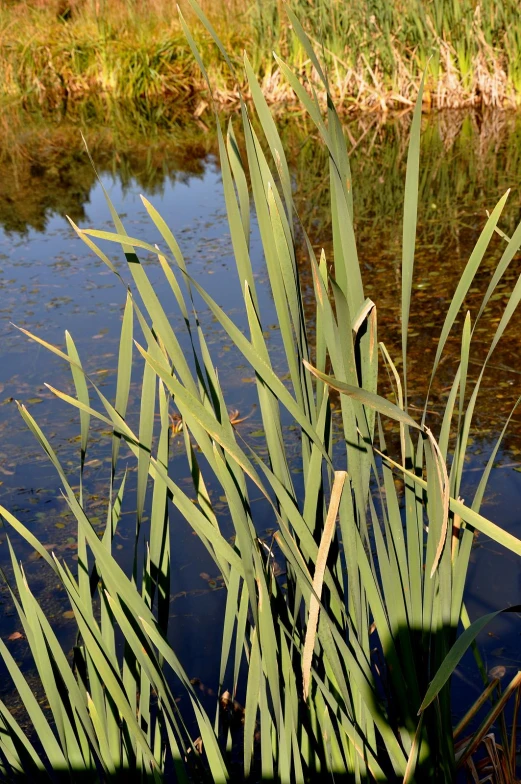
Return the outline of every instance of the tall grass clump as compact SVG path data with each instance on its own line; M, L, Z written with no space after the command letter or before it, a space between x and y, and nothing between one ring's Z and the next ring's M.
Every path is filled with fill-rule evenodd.
M493 0L443 0L394 2L359 0L347 3L342 0L288 0L287 4L298 16L301 24L329 67L329 89L350 108L371 107L386 109L413 105L419 86L418 73L425 71L424 105L438 108L470 106L518 106L521 86L519 62L518 4L513 0L498 3ZM252 15L255 46L251 49L257 65L266 69L267 84L273 87L281 80L280 70L271 66L270 51L281 50L287 59L312 75L313 65L299 39L292 35L282 0L257 0Z
M461 501L464 464L480 385L489 361L521 298L521 277L515 284L475 382L468 375L475 329L496 287L521 245L521 224L509 238L499 226L508 193L493 208L449 303L430 377L432 385L452 329L461 330L460 355L440 427L431 427L427 396L419 416L409 408L408 335L414 264L420 154L421 91L412 122L404 196L401 283L402 355L392 357L378 334L378 304L366 298L353 228L351 175L343 131L331 97L325 111L283 60L279 66L317 128L328 153L333 250L317 256L296 211L291 175L277 129L247 58L243 63L254 106L240 102L244 149L238 147L232 122L224 132L216 115L224 198L249 332L245 334L191 275L177 240L152 204L143 198L152 226L162 234L161 248L128 235L107 195L115 231L72 228L120 281L126 300L121 330L115 402L110 401L87 374L70 333L61 349L22 331L71 366L75 395L50 387L56 396L79 411L81 438L78 472L66 472L45 433L23 404L19 411L54 465L78 528L78 569L76 575L7 509L0 507L5 523L36 549L66 592L79 630L71 661L62 649L10 545L13 572L9 586L48 704L42 707L6 645L0 641L2 658L27 711L24 729L0 702L0 772L4 780L166 781L315 781L329 775L340 781L453 782L513 693L519 695L519 673L503 693L493 680L475 706L453 706L449 680L464 653L500 609L470 623L463 601L471 547L476 530L521 556L521 541L480 515L480 506L504 430L493 449L473 498ZM184 518L214 561L227 589L215 713L210 715L168 640L173 509ZM230 419L220 377L196 311L210 310L255 376L266 458L240 438ZM90 519L83 474L93 417L110 429L112 454L105 530L100 538ZM284 351L287 378L274 370L250 256L251 209L257 222ZM112 552L128 477L119 467L122 453L135 458L137 469L135 550L131 574L124 574ZM463 301L493 238L499 231L505 249L476 314L458 321ZM137 254L153 254L184 322L192 353L186 355ZM193 493L175 481L169 462L170 416L174 412L180 420ZM305 316L299 254L303 246L313 278L315 314L313 328ZM128 412L132 357L142 357L139 422L133 427ZM452 711L469 709L455 731L458 737L488 699L493 703L476 731L454 744ZM498 765L514 780L516 735L497 746ZM275 531L271 547L260 541L256 499L261 495ZM328 92L326 74L297 18L291 15L292 26ZM129 266L122 276L98 241L120 244ZM234 537L224 530L211 497L213 487L225 498ZM339 395L342 449L335 448L332 403ZM228 720L234 698L245 706L239 731ZM298 458L284 426L289 419L298 432ZM382 369L390 377L392 396L380 395ZM149 523L144 521L148 479L152 482ZM286 563L284 583L274 566L274 553ZM205 68L190 33L180 18L195 58ZM302 471L302 492L295 484L295 469ZM194 8L211 32L211 25L194 1ZM254 110L263 135L251 124Z
M104 96L119 100L140 100L146 103L157 102L159 98L187 102L201 87L200 73L193 60L175 13L175 6L168 0L62 0L43 2L21 1L0 5L0 95L4 100L35 99L48 104L90 95ZM240 31L232 21L237 19L234 0L208 0L204 4L227 45L240 50ZM219 79L221 67L214 56L216 84L232 93L232 86ZM200 46L205 50L205 40L201 39Z
M337 110L402 108L414 104L419 86L418 74L426 70L425 106L448 107L481 106L518 107L521 93L521 52L517 0L443 0L390 2L383 0L288 0L287 6L299 15L300 22L314 45L320 50L329 70L329 90L337 104ZM48 101L101 92L116 98L156 101L162 97L185 100L203 87L169 0L16 0L0 6L0 94L9 98L32 96ZM316 74L301 41L293 35L281 0L205 0L204 7L230 52L248 51L269 103L286 103L295 100L280 68L271 55L274 49L313 80ZM240 100L234 75L223 71L220 60L199 40L213 79L214 99L226 104ZM180 0L181 8L189 8L188 0ZM241 87L248 85L239 72Z

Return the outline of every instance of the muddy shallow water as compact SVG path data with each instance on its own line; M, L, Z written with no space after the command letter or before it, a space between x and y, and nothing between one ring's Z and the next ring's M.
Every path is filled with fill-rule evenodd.
M75 527L60 495L58 477L18 414L14 400L24 402L44 430L67 470L78 471L79 422L73 411L51 395L43 382L70 391L70 375L62 362L28 339L12 325L22 326L61 346L66 328L73 335L85 367L110 399L115 395L115 366L125 292L107 268L83 246L64 217L67 213L82 227L111 228L108 209L79 137L83 128L103 183L131 235L153 242L158 241L138 194L145 194L164 216L179 241L192 274L239 325L245 323L227 228L215 140L209 117L196 122L162 117L140 117L118 106L101 116L93 109L77 108L68 115L11 114L0 133L0 434L0 502L75 567ZM509 235L520 217L521 118L508 114L485 117L452 113L424 117L418 237L410 337L411 403L421 406L443 316L457 281L489 212L508 186L513 189L500 226ZM345 128L352 154L357 239L367 292L378 306L379 335L395 359L399 351L399 279L402 197L409 115L386 120L367 116ZM215 568L185 522L173 515L171 636L189 674L207 684L215 683L224 594ZM481 394L462 496L470 497L506 417L521 392L521 318L516 316L492 359ZM292 169L299 212L317 248L331 246L327 216L326 159L311 129L299 115L283 124L283 136ZM471 617L520 601L521 585L518 559L482 537L475 539L466 603ZM482 513L517 536L521 536L521 412L514 417L492 474ZM251 373L204 308L199 314L215 361L220 365L229 407L249 417L238 427L252 445L259 436ZM63 598L44 565L26 545L12 537L33 589L67 643L74 631ZM480 640L487 670L501 665L511 678L521 661L521 619L508 615L496 621ZM96 424L86 463L87 505L94 525L104 526L106 491L110 468L110 438ZM469 373L475 377L510 291L521 270L519 255L512 263L484 317ZM261 314L269 332L277 367L278 333L256 226L252 223L252 259L259 286ZM502 248L502 239L496 236L464 304L475 315ZM433 389L429 410L434 428L448 391L458 339L456 333ZM134 528L131 460L130 486L114 552L128 565ZM471 660L465 659L454 680L464 708L480 687ZM20 625L6 589L1 586L0 636L8 640ZM190 483L180 436L172 436L172 469L177 481ZM182 323L163 292L161 272L151 260L146 269L178 326ZM136 359L129 415L135 423L139 410L140 364ZM29 651L23 638L8 641L17 660L25 662ZM303 279L309 316L312 321L311 282L303 257ZM0 529L0 566L9 566L5 529ZM122 273L125 263L115 245L106 250ZM225 506L216 499L217 510L226 518Z

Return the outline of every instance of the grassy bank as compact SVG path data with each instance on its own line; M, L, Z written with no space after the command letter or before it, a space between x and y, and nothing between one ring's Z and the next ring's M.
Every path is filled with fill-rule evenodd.
M323 56L329 70L331 92L343 112L356 109L393 109L412 105L418 90L420 73L427 68L424 107L452 108L482 105L514 109L521 102L521 39L518 26L518 3L514 0L476 2L472 0L403 0L399 3L364 0L289 0L312 41L323 41ZM26 0L2 5L0 12L0 94L11 99L32 95L46 101L90 93L104 94L119 98L193 100L196 111L205 86L190 53L171 1L158 0ZM314 78L307 53L290 33L291 26L281 0L206 0L206 10L228 50L234 52L237 65L243 48L248 52L269 103L289 103L295 98L272 54L273 49L305 75ZM197 42L210 71L217 99L224 103L238 102L237 80L242 80L228 73L206 35L199 33ZM187 0L181 7L190 16Z
M43 101L55 102L85 94L109 95L117 99L143 98L150 102L165 96L183 102L203 84L200 74L189 52L174 5L166 0L146 0L139 2L120 0L89 0L65 2L17 2L2 6L0 10L1 71L0 92L7 98L36 97ZM216 4L207 3L217 14L218 27L229 44L233 44L233 27L229 22L227 6L224 0ZM218 84L226 86L215 67L213 72ZM204 53L208 45L203 37L198 43Z

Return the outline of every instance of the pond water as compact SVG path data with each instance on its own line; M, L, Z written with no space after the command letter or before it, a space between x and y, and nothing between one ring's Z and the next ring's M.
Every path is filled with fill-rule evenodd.
M103 183L131 235L153 242L158 240L140 199L140 192L152 200L177 236L192 274L240 325L244 320L227 229L214 134L206 122L130 116L119 106L101 116L85 106L59 117L13 113L0 133L0 352L0 502L73 566L75 557L75 528L60 494L58 477L19 416L14 400L24 402L48 436L66 468L77 471L79 423L75 413L49 393L44 382L69 392L72 383L65 365L13 327L15 323L62 347L66 328L72 334L85 367L110 399L114 397L118 342L125 292L107 268L84 247L65 219L67 213L82 227L111 228L107 206L82 146L80 128L84 130ZM487 216L507 187L513 188L500 228L509 234L520 216L521 119L514 115L472 116L452 113L424 117L418 239L410 343L413 405L421 405L446 304ZM346 126L352 156L357 238L369 296L379 305L379 336L397 357L402 194L410 115L386 120L367 116ZM224 595L212 564L184 521L174 518L171 638L189 674L205 684L215 684ZM520 317L516 317L496 352L481 395L463 497L472 492L508 413L521 391ZM329 247L325 158L310 127L297 115L281 129L293 171L299 212L317 246ZM521 571L515 556L479 537L473 552L467 594L470 617L520 601ZM519 537L521 533L521 413L515 416L491 477L483 514ZM216 363L220 366L229 406L249 418L239 426L243 436L253 444L259 425L253 405L255 388L245 367L206 311L199 313ZM521 620L508 614L479 639L487 670L503 665L511 678L521 662ZM26 545L12 537L32 587L67 643L74 624L64 616L64 599L42 563ZM110 470L110 442L102 428L94 426L94 439L87 455L87 502L94 524L104 524L104 498ZM261 312L277 357L278 333L256 228L253 224L252 258L259 287ZM521 266L516 258L490 306L479 337L476 362L485 350ZM497 236L464 305L474 314L502 249ZM450 344L432 394L431 409L435 418L448 394L456 342ZM132 482L116 546L122 563L129 564L133 525ZM471 660L465 659L455 680L464 708L479 690ZM5 640L19 630L19 623L7 591L2 585L0 634ZM177 480L189 481L182 445L173 439L173 464ZM129 416L137 421L140 365L136 360ZM18 662L29 656L24 639L9 642ZM9 568L5 529L0 529L0 566ZM146 267L152 282L160 283L160 271L150 262ZM117 267L125 269L120 251L106 249Z

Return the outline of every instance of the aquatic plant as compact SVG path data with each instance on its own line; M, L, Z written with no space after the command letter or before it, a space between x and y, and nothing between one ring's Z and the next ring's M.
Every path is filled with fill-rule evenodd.
M408 335L415 252L420 151L421 89L412 120L404 195L401 279L401 356L393 358L378 335L377 303L366 298L353 227L352 180L343 130L331 95L324 115L320 102L282 60L279 66L318 130L328 154L332 253L317 256L295 206L291 175L277 128L247 57L243 65L263 138L262 144L251 119L252 110L241 100L242 150L230 122L225 134L216 114L218 142L227 215L249 334L244 333L190 274L180 246L153 204L142 198L152 224L162 237L162 248L128 235L107 194L115 231L72 228L120 281L125 295L114 404L86 373L70 333L62 350L37 335L21 331L70 365L76 395L48 386L56 396L79 411L81 437L78 475L69 476L33 415L21 404L20 412L59 474L65 499L77 522L78 570L76 575L6 508L0 507L3 519L37 551L66 592L79 630L72 663L65 655L10 546L13 578L10 588L48 705L42 707L5 643L0 640L0 652L33 727L27 733L0 701L0 774L5 781L67 780L83 775L86 781L255 779L303 782L327 773L346 781L453 781L457 765L470 757L480 739L481 729L454 755L450 678L464 653L501 609L470 623L463 601L469 557L476 530L521 556L521 541L479 514L484 493L508 420L492 452L471 503L460 500L464 465L479 390L487 365L521 298L521 277L516 281L475 383L468 373L476 326L521 244L521 224L509 238L499 227L508 192L492 210L448 306L430 377L433 381L465 298L496 232L504 238L504 251L473 321L467 312L461 326L460 356L439 430L429 425L429 392L418 417L410 406ZM168 641L172 509L184 518L214 561L227 591L214 720ZM244 442L228 409L219 373L196 312L208 309L254 374L262 425L262 450ZM92 418L100 420L112 433L106 524L101 536L91 521L82 483ZM274 368L249 253L253 204L279 327L287 375ZM123 449L136 461L136 532L132 574L125 575L112 551L128 476L118 468ZM186 327L193 354L186 355L138 256L144 252L156 259ZM194 492L176 482L169 467L170 413L184 445ZM133 352L143 358L139 424L133 429L127 415ZM313 278L315 311L313 330L304 312L301 248ZM297 18L291 15L292 26L327 91L326 74ZM98 243L119 244L128 263L127 280ZM258 494L275 533L269 542L259 539ZM214 486L226 500L232 540L211 498ZM379 394L379 367L387 370L393 398ZM239 692L244 695L240 729L230 719ZM193 54L212 88L195 42L181 17ZM502 763L512 778L516 755L507 752ZM152 483L149 523L143 520L149 479ZM498 697L488 727L505 703ZM194 1L194 8L210 32L213 28ZM283 577L275 566L275 555L286 564ZM235 69L217 38L228 68ZM483 699L494 699L495 682ZM517 675L506 694L518 689ZM339 433L343 449L333 443Z

